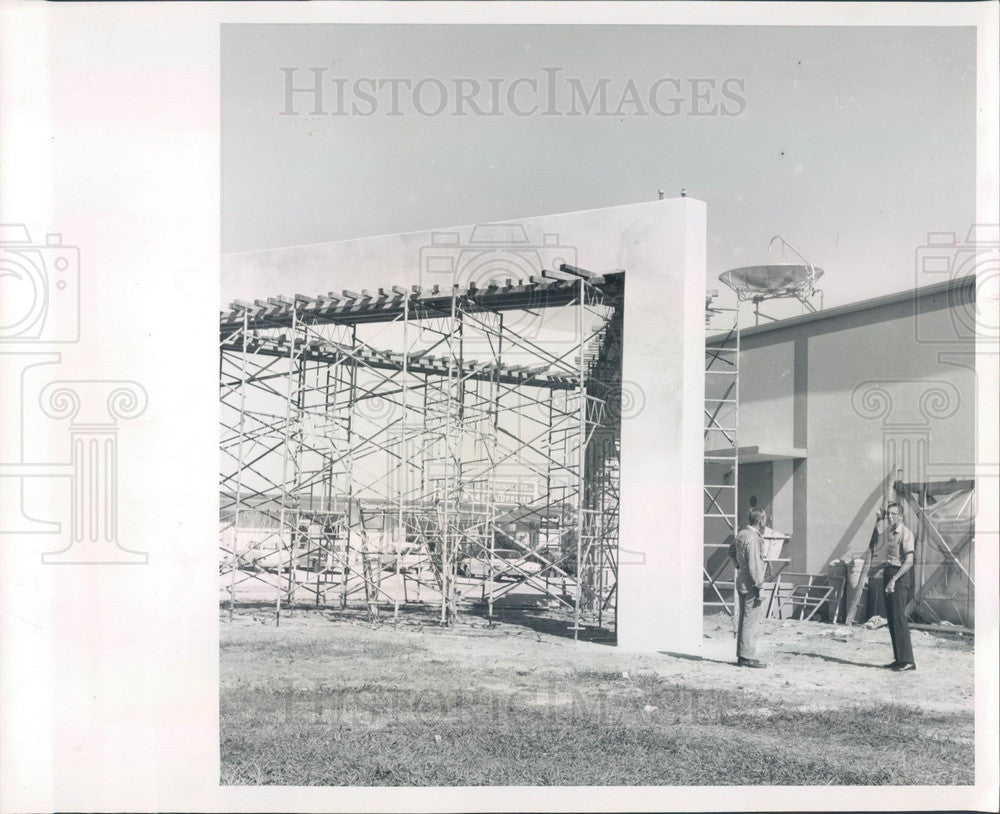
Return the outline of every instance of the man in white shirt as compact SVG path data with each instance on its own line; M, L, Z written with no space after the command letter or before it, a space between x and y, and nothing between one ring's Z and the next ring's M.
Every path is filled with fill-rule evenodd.
M887 505L886 511L878 516L871 540L871 571L882 566L887 619L895 661L885 666L896 671L910 671L916 669L906 615L906 608L910 598L910 579L902 579L913 568L915 543L913 534L902 522L903 507L895 501Z

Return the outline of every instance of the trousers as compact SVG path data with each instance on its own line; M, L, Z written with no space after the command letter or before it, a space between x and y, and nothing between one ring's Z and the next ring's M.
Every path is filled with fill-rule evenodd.
M759 623L765 614L765 607L757 592L739 593L739 619L737 633L737 657L745 659L756 659L756 653Z
M897 663L914 663L910 632L906 618L906 607L910 598L910 580L905 577L896 583L894 591L885 595L888 626L893 649L894 659ZM887 583L898 570L898 566L886 565L883 572L883 585Z

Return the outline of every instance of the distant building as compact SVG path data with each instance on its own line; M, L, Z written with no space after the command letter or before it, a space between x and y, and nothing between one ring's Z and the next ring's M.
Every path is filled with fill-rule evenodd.
M831 574L830 562L867 548L875 510L887 495L894 499L893 483L932 484L925 498L932 503L949 489L970 485L975 464L975 280L970 277L744 329L740 356L738 514L742 526L751 504L768 509L770 526L791 536L784 549L787 573ZM934 578L925 608L913 610L931 622L936 615L956 623L972 624L972 589L964 571L972 575L973 545L959 526L946 531L946 545L961 549L953 561L943 553L933 532L922 531L912 506L905 507L905 520L918 535L917 585ZM706 559L720 554L709 550Z

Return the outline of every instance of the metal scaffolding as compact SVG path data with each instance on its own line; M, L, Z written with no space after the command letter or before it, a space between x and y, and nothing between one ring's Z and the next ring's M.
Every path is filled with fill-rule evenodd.
M233 303L220 317L221 474L220 497L222 597L232 611L237 602L273 603L276 621L299 604L364 608L372 620L404 606L437 604L442 625L452 623L460 605L479 604L491 619L497 603L543 605L571 620L575 636L585 624L614 627L617 578L623 271L600 275L566 265L526 281L354 291Z
M706 330L709 335L705 346L704 499L704 589L703 604L705 610L722 608L726 613L733 614L735 607L735 576L729 554L730 543L738 531L739 432L740 313L739 302L733 308L721 307L714 302L719 292L711 290L706 299Z

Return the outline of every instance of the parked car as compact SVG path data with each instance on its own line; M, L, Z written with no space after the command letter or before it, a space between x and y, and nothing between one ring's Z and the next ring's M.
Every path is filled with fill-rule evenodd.
M537 574L542 571L542 564L523 552L512 549L495 549L492 558L492 573L494 579L510 579L514 580ZM483 552L478 555L466 557L459 561L458 569L460 574L468 578L484 579L489 577L491 560L487 552Z
M385 571L394 572L398 566L400 572L409 572L418 571L431 563L428 555L421 551L416 546L397 553L390 551L377 554L381 569Z

